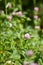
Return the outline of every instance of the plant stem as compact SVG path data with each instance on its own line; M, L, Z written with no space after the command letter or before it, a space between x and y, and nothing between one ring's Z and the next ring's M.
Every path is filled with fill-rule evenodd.
M21 12L22 10L22 0L19 0L20 8Z
M7 7L6 9L7 0L5 0L5 12L7 16Z
M36 0L33 0L33 3L35 7L36 5Z

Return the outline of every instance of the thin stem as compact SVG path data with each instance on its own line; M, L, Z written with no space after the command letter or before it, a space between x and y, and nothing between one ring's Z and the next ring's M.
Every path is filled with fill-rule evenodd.
M11 0L11 1L15 9L16 0L12 0L14 1Z
M6 9L7 0L5 0L5 12L7 16L7 7Z
M22 0L19 0L20 8L22 12Z
M16 1L17 0L14 0L13 5L14 3L14 7L15 7Z
M35 7L36 5L36 0L33 0L33 3Z

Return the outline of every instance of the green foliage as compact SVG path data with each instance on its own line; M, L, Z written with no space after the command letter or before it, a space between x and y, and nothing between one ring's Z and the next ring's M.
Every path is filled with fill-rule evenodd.
M28 17L27 13L28 15L28 11L23 11L22 6L23 5L22 0L17 0L19 1L15 0L12 1L12 0L7 1L9 0L4 0L4 6L5 4L4 13L1 11L0 11L1 12L0 15L0 65L23 65L24 60L25 61L30 62L28 63L35 62L39 64L37 65L43 65L43 28L41 31L40 24L41 18L36 19L38 20L33 19L33 15L32 16L32 18L30 17ZM26 53L27 50L32 50L33 51L33 55L31 56L27 56ZM25 37L24 37L26 33L29 33L30 35L30 39L25 39ZM6 7L9 2L13 5L12 6L11 8ZM32 14L35 13L34 14L34 15L38 15L40 13L38 12L34 12L34 9L33 11L32 9ZM8 20L7 17L10 16L12 17L11 21ZM16 13L18 13L18 11L22 13L22 15L20 16ZM36 0L33 0L34 5L33 3L34 7L36 4ZM13 16L12 14L13 10L16 14ZM27 0L25 4L24 4L25 6L27 2L28 4L28 0ZM35 28L35 26L39 26L39 28ZM3 2L3 0L0 1L1 2ZM23 2L25 2L24 0ZM1 10L1 7L0 9Z

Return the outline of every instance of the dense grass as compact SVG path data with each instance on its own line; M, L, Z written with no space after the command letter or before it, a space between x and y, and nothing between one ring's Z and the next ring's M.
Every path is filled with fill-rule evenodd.
M0 10L0 65L43 65L43 3L42 5L43 1L41 0L42 1L38 0L40 1L34 0L22 0L24 1L20 0L16 1L18 0L0 0L0 7L1 5Z

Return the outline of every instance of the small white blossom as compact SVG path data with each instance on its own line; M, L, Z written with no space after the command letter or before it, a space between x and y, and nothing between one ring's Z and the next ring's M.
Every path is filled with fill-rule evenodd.
M12 5L9 1L8 4L7 3L6 8L11 8L12 6Z
M9 26L12 27L12 23L10 23Z

